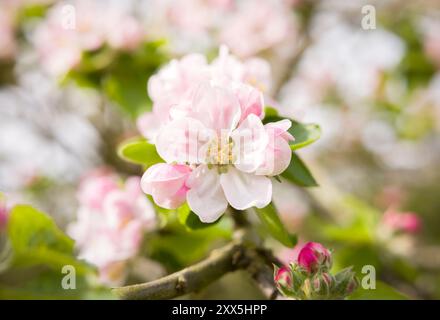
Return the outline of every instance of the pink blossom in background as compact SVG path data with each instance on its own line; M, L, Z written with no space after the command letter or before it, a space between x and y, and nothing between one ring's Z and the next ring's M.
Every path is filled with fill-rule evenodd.
M289 7L282 1L271 1L245 0L239 2L235 11L228 17L220 29L220 41L230 47L233 53L241 57L248 57L280 44L286 40L296 28L294 27L295 23L293 14L289 11Z
M412 212L401 212L397 210L393 207L391 207L383 214L382 221L383 225L389 228L395 232L404 232L414 234L419 232L422 226L422 222L417 214Z
M131 50L138 46L143 40L145 33L140 24L135 18L120 8L115 2L109 3L77 0L68 3L74 11L66 11L66 3L60 2L51 8L46 19L36 29L34 37L34 43L44 66L48 72L56 76L61 76L78 65L83 51L96 50L106 43L111 47L118 49ZM68 19L65 16L70 13L74 13L73 17ZM117 24L118 28L113 27Z
M79 257L98 267L100 274L100 279L109 285L119 285L123 283L126 269L123 267L128 260L136 256L141 246L144 233L153 230L156 225L156 216L152 205L146 198L140 188L140 177L129 177L123 186L119 185L115 176L110 173L94 172L81 184L79 191L80 207L77 214L77 220L68 226L68 234L76 241L76 245L79 251Z
M97 210L101 210L105 197L112 191L116 191L119 187L119 178L113 173L108 169L104 168L100 168L91 172L83 178L80 184L77 195L79 201L82 206Z

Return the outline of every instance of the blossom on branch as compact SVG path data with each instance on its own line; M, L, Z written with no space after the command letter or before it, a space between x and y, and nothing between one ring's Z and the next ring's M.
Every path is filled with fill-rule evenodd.
M277 175L284 171L290 163L291 151L288 142L294 138L287 131L292 123L287 119L272 123L263 124L264 110L264 96L260 90L245 82L250 73L243 64L228 55L224 47L220 57L209 66L200 56L188 56L179 61L173 61L149 81L149 91L154 103L153 113L148 117L156 117L161 124L156 126L153 138L158 153L168 165L160 164L154 165L146 171L142 180L142 187L145 193L151 194L158 204L173 209L182 204L185 196L189 206L203 222L214 222L225 212L228 204L239 210L244 210L254 206L261 208L267 206L272 198L272 183L269 177ZM263 73L254 72L255 78Z

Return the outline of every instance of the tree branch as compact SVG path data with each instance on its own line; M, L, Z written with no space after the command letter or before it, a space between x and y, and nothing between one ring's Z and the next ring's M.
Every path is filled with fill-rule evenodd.
M171 299L191 292L198 291L227 273L235 270L241 267L243 252L244 250L242 245L233 242L225 247L215 250L212 253L208 258L194 265L160 279L146 283L122 287L113 289L113 291L120 299L148 300L165 299Z
M259 248L255 248L251 243L247 242L248 237L244 235L238 239L229 244L212 252L210 256L203 261L160 279L146 283L122 287L113 289L113 291L120 299L148 300L171 299L189 293L198 291L220 278L224 275L239 269L248 271L266 297L273 300L277 295L277 291L273 281L273 273L272 264L275 260L271 259L272 255L266 250Z

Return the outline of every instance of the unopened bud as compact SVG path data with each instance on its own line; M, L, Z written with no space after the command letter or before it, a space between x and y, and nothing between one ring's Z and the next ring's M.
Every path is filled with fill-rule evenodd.
M335 283L334 277L330 274L325 272L320 274L316 274L313 278L312 283L312 287L315 294L324 298L330 297L334 283Z
M309 273L314 274L320 270L327 271L331 268L332 264L331 252L319 243L309 242L303 247L299 253L298 258L298 265Z
M353 272L351 267L342 270L335 276L336 282L336 286L335 293L340 297L342 298L347 296L354 292L357 288L359 284L354 272Z
M282 266L284 267L282 267L275 271L274 280L277 286L285 288L288 288L292 286L292 276L290 270L286 267Z

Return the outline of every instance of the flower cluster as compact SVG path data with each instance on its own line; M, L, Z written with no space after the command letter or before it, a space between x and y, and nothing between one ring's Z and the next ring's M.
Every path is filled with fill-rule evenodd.
M177 208L186 201L203 222L213 222L223 214L229 203L234 209L242 210L255 206L261 208L269 204L272 197L272 183L269 177L278 175L286 169L291 159L291 150L288 142L293 139L288 130L292 123L287 119L272 123L263 124L264 110L264 97L262 91L258 89L268 83L268 69L266 64L260 60L250 60L243 63L229 55L226 48L222 48L219 58L208 64L203 56L189 55L178 61L173 61L149 80L148 89L154 104L152 113L142 117L140 121L141 130L156 146L158 153L167 162L152 166L145 173L142 179L142 188L146 194L150 194L158 205L170 209Z
M297 261L291 263L289 267L284 266L280 268L275 266L274 280L277 287L284 296L291 298L304 300L315 299L341 299L351 294L357 288L358 284L355 274L350 268L344 269L335 275L331 275L330 271L332 264L332 259L330 251L320 244L313 242L309 242L303 246L298 255Z
M78 199L80 203L77 220L68 227L68 232L76 242L79 252L79 257L96 266L99 271L100 282L109 285L118 285L124 281L127 261L138 253L142 242L144 232L154 229L156 225L156 216L153 208L140 189L140 182L138 177L129 177L122 186L118 177L105 170L98 170L88 175L81 183L78 193Z
M136 48L144 38L145 33L140 24L122 5L95 2L80 0L76 0L69 4L61 2L51 8L47 18L36 30L34 42L44 67L53 75L63 75L80 63L82 51L91 51L96 50L106 44L115 49L130 50Z

